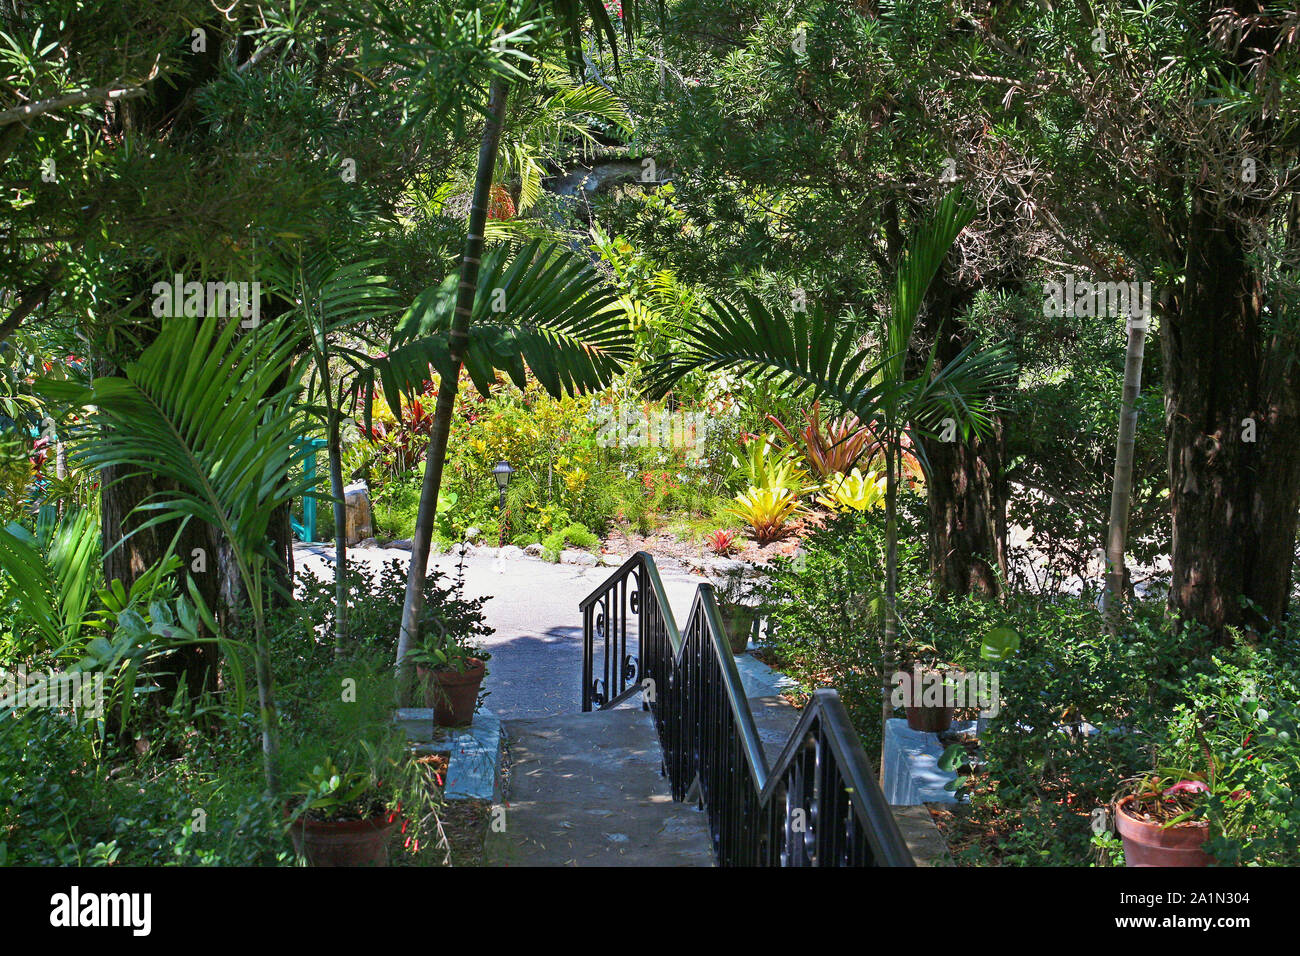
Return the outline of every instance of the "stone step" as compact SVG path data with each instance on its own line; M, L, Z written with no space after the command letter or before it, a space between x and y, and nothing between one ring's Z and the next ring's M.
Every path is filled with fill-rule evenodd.
M667 781L661 775L661 751L649 713L631 708L535 719L504 721L503 728L507 741L502 826L490 829L486 842L484 865L498 866L713 866L706 816L692 805L672 801Z

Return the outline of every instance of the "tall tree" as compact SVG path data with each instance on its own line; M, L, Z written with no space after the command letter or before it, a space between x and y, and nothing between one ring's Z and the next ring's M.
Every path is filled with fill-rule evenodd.
M1087 278L1110 282L1151 281L1161 342L1172 537L1170 609L1226 636L1229 627L1265 628L1281 621L1289 603L1300 497L1300 452L1292 438L1300 424L1300 366L1297 362L1297 178L1293 159L1300 142L1300 103L1284 94L1300 77L1300 38L1272 10L1254 0L1209 4L1172 0L1145 11L1116 2L1049 11L1031 6L989 8L989 16L964 19L972 39L960 53L940 57L941 69L966 56L962 71L1007 92L1016 124L1002 123L1009 154L1022 149L1029 172L1007 188L1020 193L1029 211L1051 228L1065 255Z

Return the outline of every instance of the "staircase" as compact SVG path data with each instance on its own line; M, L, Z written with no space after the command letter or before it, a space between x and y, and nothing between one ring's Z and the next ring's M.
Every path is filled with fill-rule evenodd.
M759 671L772 672L746 655L733 656L709 585L699 585L686 624L678 628L652 557L643 552L632 557L583 602L582 714L506 722L508 753L502 788L504 815L498 815L487 840L484 863L501 866L816 866L821 867L916 866L919 847L912 832L906 835L877 785L873 768L835 690L816 690L802 712L791 706Z
M661 770L662 756L651 715L637 706L586 713L506 722L507 756L503 769L503 827L488 832L484 866L710 866L714 864L705 814L690 803L674 802Z

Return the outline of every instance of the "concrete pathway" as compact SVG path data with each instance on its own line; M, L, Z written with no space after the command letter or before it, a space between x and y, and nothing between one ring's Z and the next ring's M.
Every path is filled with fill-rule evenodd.
M582 620L578 604L616 570L612 567L553 564L529 557L500 559L493 548L471 549L465 560L465 590L468 597L491 596L484 607L487 622L496 632L481 643L492 655L485 687L489 694L485 705L504 720L574 713L581 708ZM706 580L665 562L658 568L677 619L684 623L697 585ZM333 575L332 545L297 546L294 561L320 575ZM407 567L410 552L395 549L369 548L349 550L350 557L378 568L396 558ZM430 566L454 576L458 557L441 553L432 557Z
M649 713L630 708L548 718L505 722L508 752L503 790L505 827L488 832L483 864L493 866L713 866L706 815L691 804L673 802L666 780L660 775L661 751Z

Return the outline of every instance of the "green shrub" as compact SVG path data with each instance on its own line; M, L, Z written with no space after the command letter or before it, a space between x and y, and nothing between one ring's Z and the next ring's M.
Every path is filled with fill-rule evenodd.
M578 548L590 550L600 545L600 538L580 523L573 523L546 536L542 541L543 547L542 558L553 563L559 562L560 554L568 545Z
M414 537L417 519L422 478L417 471L386 481L372 497L373 524L376 536L398 539L410 539Z
M809 687L829 686L838 690L869 753L878 753L881 739L879 689L881 661L882 591L885 568L884 514L877 512L846 512L804 539L800 556L774 560L766 584L760 588L761 610L768 620L766 645L778 666ZM911 519L905 518L899 548L900 582L924 582L925 576L923 538L906 531ZM900 613L906 613L906 588L899 601Z
M96 744L94 724L54 710L39 708L16 713L0 724L0 865L285 865L292 856L278 819L278 809L263 796L256 720L226 714L218 727L200 735L174 710L175 723L140 740L147 753L111 763Z
M1209 849L1226 862L1280 864L1300 860L1300 751L1295 746L1300 680L1295 636L1275 635L1254 643L1217 644L1197 627L1175 627L1158 604L1138 607L1134 622L1112 636L1092 603L1012 594L1003 605L972 599L923 605L923 629L940 645L972 644L993 625L1011 625L1021 637L1020 649L1007 661L989 666L998 673L1000 707L981 735L981 769L971 780L971 813L978 829L996 833L998 839L961 849L958 861L983 865L1087 865L1104 845L1106 862L1117 862L1113 840L1094 838L1093 813L1112 804L1123 781L1162 765L1192 755L1198 763L1204 736L1219 759L1235 761L1250 778L1239 787L1252 795L1228 816L1221 805L1207 808L1213 836ZM1242 761L1239 751L1248 743L1259 751Z
M401 620L407 577L405 562L395 557L376 570L361 561L348 560L349 628L354 641L361 650L374 651L391 664ZM485 623L482 608L488 598L467 599L463 595L463 582L431 568L424 583L424 623L436 623L454 633L469 637L485 636L493 632ZM332 648L334 636L335 585L333 579L325 579L303 569L298 575L300 619L310 623L309 640L323 648Z

